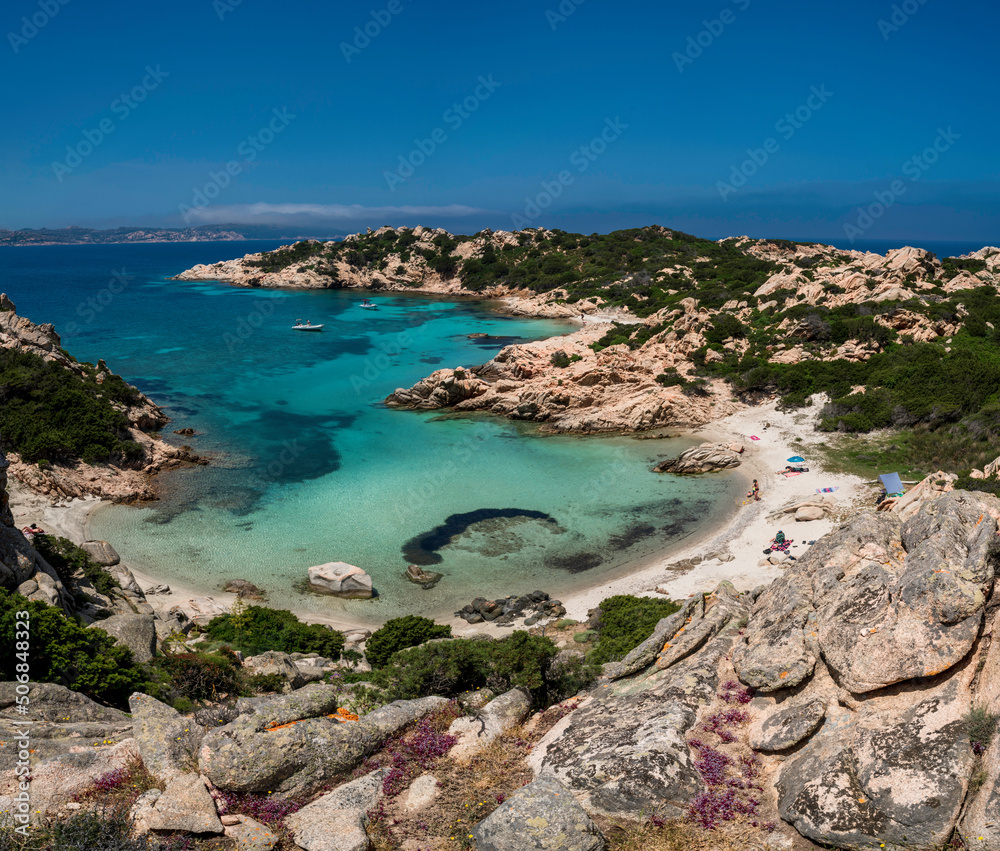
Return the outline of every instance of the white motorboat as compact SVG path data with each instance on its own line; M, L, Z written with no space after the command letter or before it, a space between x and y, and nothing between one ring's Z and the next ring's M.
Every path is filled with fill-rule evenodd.
M307 331L321 331L324 326L323 324L319 324L315 325L308 322L303 322L297 319L296 324L292 326L292 330Z
M371 302L365 301L360 304L359 306L364 309L373 310L377 310L378 308L377 304Z

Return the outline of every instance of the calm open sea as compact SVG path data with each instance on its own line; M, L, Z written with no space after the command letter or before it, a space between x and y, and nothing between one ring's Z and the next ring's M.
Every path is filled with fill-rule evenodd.
M381 399L440 367L481 364L510 342L542 338L572 330L560 322L503 317L477 302L415 296L376 295L379 311L360 310L360 294L336 291L264 291L166 280L183 269L278 246L273 242L0 248L0 287L33 322L54 322L66 348L81 360L103 360L161 405L173 419L166 436L213 458L211 466L161 475L164 499L147 507L107 507L92 517L92 534L111 541L127 563L151 572L163 580L217 590L228 578L246 578L268 590L272 604L377 622L403 613L448 614L478 595L491 597L542 589L555 596L623 574L631 565L713 524L739 503L740 480L730 474L683 480L648 472L655 459L692 445L691 439L654 440L538 436L532 426L479 416L468 418L386 409ZM301 586L309 565L345 560L371 573L380 596L375 601L343 601L303 593ZM423 590L402 578L411 561L445 574L435 589ZM298 318L326 324L316 335L289 330ZM177 438L172 429L194 427L196 438ZM473 332L491 335L487 340L469 340Z

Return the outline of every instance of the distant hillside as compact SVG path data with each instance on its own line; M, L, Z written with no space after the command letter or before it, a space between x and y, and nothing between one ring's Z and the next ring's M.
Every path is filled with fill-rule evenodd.
M243 225L223 224L174 229L170 228L151 228L123 227L103 230L79 227L7 230L0 228L0 245L28 246L33 245L147 243L212 241L236 241L256 239L302 239L309 235L288 233L287 229L265 225Z

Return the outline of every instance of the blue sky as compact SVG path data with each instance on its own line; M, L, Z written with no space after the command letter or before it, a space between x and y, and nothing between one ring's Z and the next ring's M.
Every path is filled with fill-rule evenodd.
M529 224L591 232L657 222L713 238L734 234L826 239L856 227L866 239L957 239L1000 243L1000 119L995 96L1000 60L994 44L1000 13L995 4L926 2L712 0L685 3L546 0L485 5L414 0L266 3L261 0L177 0L168 4L72 0L9 0L0 16L5 128L0 137L0 227L163 225L241 222L279 223L294 231L343 233L370 226L424 223L464 232Z

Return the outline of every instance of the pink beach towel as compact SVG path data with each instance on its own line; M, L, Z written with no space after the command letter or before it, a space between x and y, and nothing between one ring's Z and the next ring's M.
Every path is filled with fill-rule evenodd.
M758 441L762 439L761 438L755 435L751 435L750 438L750 439L754 441Z
M798 472L790 472L782 474L786 477L786 478L791 477L802 475L802 473Z

